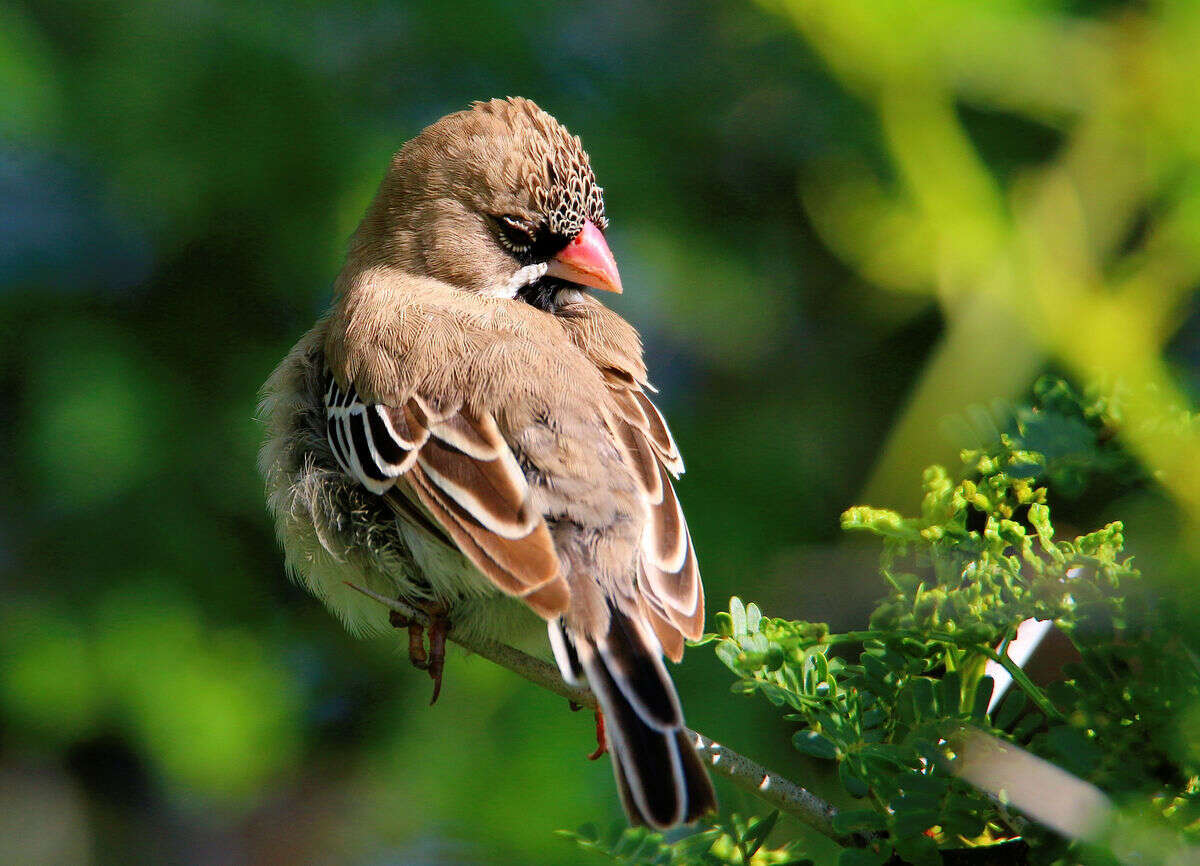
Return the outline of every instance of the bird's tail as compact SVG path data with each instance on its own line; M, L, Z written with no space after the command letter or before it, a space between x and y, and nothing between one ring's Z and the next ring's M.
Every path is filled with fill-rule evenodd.
M604 714L608 745L622 802L631 823L661 829L692 821L716 809L715 793L701 759L687 738L678 697L661 658L661 650L648 629L612 605L607 634L600 637L571 635L557 619L549 623L551 643L564 678L580 685L585 677Z

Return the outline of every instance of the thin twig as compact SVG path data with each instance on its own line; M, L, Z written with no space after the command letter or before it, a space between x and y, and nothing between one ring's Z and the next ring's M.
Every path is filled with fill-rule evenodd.
M834 830L832 822L838 810L811 792L702 734L688 729L688 735L714 771L771 806L796 818L839 844L852 846L864 844L862 838L840 834ZM452 626L447 637L469 651L513 672L529 681L574 703L594 709L598 704L589 690L572 687L564 681L556 667L503 643L460 635ZM384 596L362 587L347 583L350 587L418 623L428 625L428 617L424 612L401 601Z

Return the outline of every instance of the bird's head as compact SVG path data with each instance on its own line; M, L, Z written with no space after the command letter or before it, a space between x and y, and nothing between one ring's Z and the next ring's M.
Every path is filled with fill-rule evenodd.
M395 155L375 202L359 230L358 247L384 255L387 264L450 283L461 289L498 297L518 297L545 309L553 309L561 292L584 287L620 292L622 283L604 235L607 225L602 194L580 140L529 100L512 98L476 103L467 110L448 115L421 132Z

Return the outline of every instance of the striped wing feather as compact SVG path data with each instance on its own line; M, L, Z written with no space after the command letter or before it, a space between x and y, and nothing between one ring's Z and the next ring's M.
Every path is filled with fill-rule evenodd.
M330 374L325 396L328 440L340 467L376 494L396 493L392 501L407 500L397 485L406 485L463 554L504 593L520 597L546 619L563 613L569 600L569 591L561 574L552 539L541 515L530 508L528 483L492 416L463 406L437 407L415 395L401 406L363 403L352 386L344 390Z
M662 416L636 381L625 373L609 369L605 373L615 409L611 422L637 476L649 515L642 541L641 573L642 607L668 657L677 662L682 656L684 639L699 639L704 629L704 599L697 561L685 519L673 489L671 476L677 477L685 470L678 449Z

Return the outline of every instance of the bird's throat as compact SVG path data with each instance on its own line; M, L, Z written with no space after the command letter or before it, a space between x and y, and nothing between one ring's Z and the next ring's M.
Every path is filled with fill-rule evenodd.
M555 313L564 301L578 292L579 287L571 283L551 277L543 277L517 290L516 297L534 307L549 313Z

